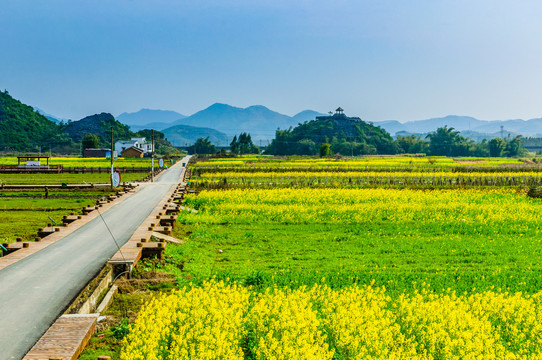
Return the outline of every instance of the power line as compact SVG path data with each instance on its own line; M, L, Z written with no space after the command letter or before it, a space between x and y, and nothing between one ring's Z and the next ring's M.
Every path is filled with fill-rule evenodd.
M114 235L113 234L106 222L98 208L95 209L97 210L99 215L107 229L110 234L112 239L120 253L124 261L126 262L126 257L125 259L123 252L122 254L121 248L117 242Z

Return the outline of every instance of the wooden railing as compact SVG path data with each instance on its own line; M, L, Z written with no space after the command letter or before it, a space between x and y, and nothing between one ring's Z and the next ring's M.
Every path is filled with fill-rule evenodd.
M22 165L0 165L0 173L15 173L38 172L42 172L63 173L63 165L38 165L40 166L20 164Z

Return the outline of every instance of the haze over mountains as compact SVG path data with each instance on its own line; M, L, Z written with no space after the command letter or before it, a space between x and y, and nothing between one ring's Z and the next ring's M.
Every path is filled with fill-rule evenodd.
M128 138L132 136L150 136L150 131L135 133L140 129L153 129L161 131L164 135L157 135L162 139L166 139L176 146L190 146L199 138L208 138L214 145L227 146L233 137L243 132L250 133L255 144L266 146L275 138L277 129L288 130L279 135L289 134L301 125L319 124L314 135L328 137L328 141L340 143L346 141L348 136L343 130L333 133L324 122L327 116L316 122L311 121L322 114L313 110L305 110L293 116L284 115L261 105L250 106L246 108L235 107L227 104L216 103L190 116L169 110L142 109L134 113L122 113L116 119L109 113L95 114L76 121L62 119L12 98L7 91L0 92L0 126L3 130L0 134L0 145L5 149L21 150L38 149L43 146L66 152L73 151L84 134L91 133L97 135L105 145L109 127L113 125L115 138ZM390 136L415 134L422 137L438 128L446 126L461 131L463 136L478 141L485 139L522 135L529 137L542 138L542 117L525 121L520 119L491 121L477 119L472 117L450 115L443 117L402 123L396 120L372 122L364 121L371 124L356 124L358 131L361 125L375 125L382 128L370 130L375 134L381 132L392 141ZM371 139L360 142L369 144ZM348 120L347 115L355 115L346 113L343 117ZM363 133L368 134L366 130L359 130ZM365 151L359 153L371 153Z
M231 137L222 132L211 128L203 127L198 127L187 125L175 125L162 130L160 131L164 133L166 139L176 146L188 146L194 144L198 138L207 138L214 144L220 146L225 146L229 145L231 141Z
M475 139L480 136L487 135L494 137L501 136L501 126L503 126L503 131L505 136L509 133L512 135L521 135L531 137L542 137L542 118L538 118L527 120L518 119L506 120L495 120L491 121L485 120L481 120L467 116L460 116L451 115L441 118L434 118L425 120L411 121L405 123L401 123L397 121L388 121L374 122L374 124L382 127L388 131L392 136L403 133L406 134L426 134L435 130L440 127L446 126L455 128L471 138Z
M211 141L217 145L228 145L232 138L242 132L249 132L254 141L269 141L274 138L275 132L278 128L284 129L295 126L299 123L311 120L322 114L311 110L305 110L292 117L273 111L264 106L258 105L242 108L219 103L215 103L207 108L189 116L184 115L171 111L143 109L135 113L124 113L118 116L118 120L128 125L134 130L138 130L150 127L163 132L169 141L175 145L180 146L193 143L193 134L197 133L199 138L209 136Z
M69 119L62 119L55 116L47 113L45 112L41 109L37 107L33 107L34 110L44 116L51 121L58 124L59 123L62 121L66 122Z
M293 116L282 114L261 105L250 106L246 108L235 107L227 104L216 103L189 116L170 110L162 110L142 109L133 113L123 113L117 116L117 120L130 126L133 131L152 128L163 132L171 143L177 146L184 146L192 143L199 137L209 137L212 142L217 145L228 145L233 136L243 132L250 133L254 141L266 144L273 139L278 128L283 129L296 126L300 123L312 120L323 114L313 110L305 110ZM446 126L452 127L461 132L463 136L479 141L496 137L521 135L529 137L542 137L542 117L528 120L515 119L507 120L481 120L468 116L449 115L444 117L404 122L394 120L384 121L375 121L371 123L383 128L393 136L414 134L424 136L440 127ZM46 114L49 119L59 119L52 115ZM353 116L358 114L347 114Z
M161 130L172 125L170 124L176 120L185 118L186 116L174 111L165 110L142 109L134 113L127 113L125 112L117 116L116 119L121 122L130 126L134 130L139 130L150 126L156 130Z

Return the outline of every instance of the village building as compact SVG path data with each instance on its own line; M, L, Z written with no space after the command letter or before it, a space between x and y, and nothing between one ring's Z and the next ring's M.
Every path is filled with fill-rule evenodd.
M107 149L87 148L83 150L83 157L86 158L105 158L110 156L111 149Z
M130 147L121 151L121 157L126 158L143 158L145 153L144 152L142 149L134 146Z
M123 151L132 147L138 148L143 151L144 156L148 154L150 155L153 151L153 147L151 142L147 142L146 138L142 137L143 138L132 138L129 140L120 140L115 143L115 151L122 154Z

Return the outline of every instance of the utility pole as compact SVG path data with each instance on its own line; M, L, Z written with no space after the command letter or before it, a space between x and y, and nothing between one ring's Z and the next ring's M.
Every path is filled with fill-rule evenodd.
M151 165L151 182L154 182L154 129L152 129L152 142Z
M110 157L111 167L111 174L110 178L111 184L111 188L113 191L113 175L114 171L113 160L114 143L113 142L113 127L112 125L110 129L111 145Z

